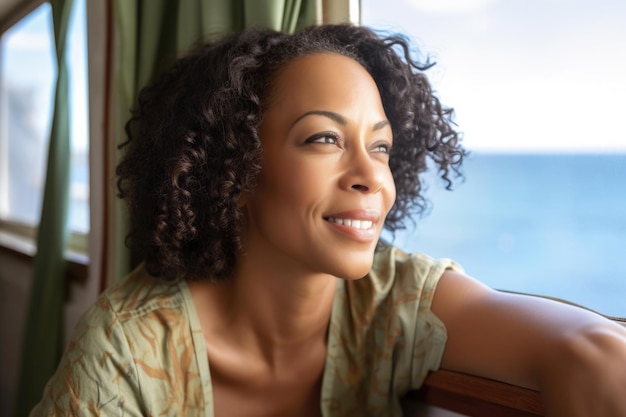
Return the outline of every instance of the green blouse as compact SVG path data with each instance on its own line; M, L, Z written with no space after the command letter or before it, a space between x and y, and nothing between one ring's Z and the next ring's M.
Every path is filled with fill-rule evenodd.
M213 402L210 369L204 338L190 292L185 282L165 283L151 278L141 266L119 283L106 290L82 318L55 374L47 385L42 399L30 416L213 416ZM445 326L431 311L431 303L438 280L446 269L460 270L460 266L449 260L433 260L421 254L407 254L392 246L382 244L376 254L371 272L361 280L351 281L339 279L331 317L321 397L321 409L324 416L402 416L399 400L406 392L420 387L429 371L439 368L446 340Z

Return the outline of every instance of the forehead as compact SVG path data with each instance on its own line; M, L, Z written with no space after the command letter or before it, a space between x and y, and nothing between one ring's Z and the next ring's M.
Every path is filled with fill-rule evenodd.
M380 101L378 89L372 77L362 65L352 58L335 53L323 52L296 58L288 62L277 72L267 101L269 106L287 101L294 106L311 104L316 101L320 105L329 104L342 98L351 98L358 96L364 99Z

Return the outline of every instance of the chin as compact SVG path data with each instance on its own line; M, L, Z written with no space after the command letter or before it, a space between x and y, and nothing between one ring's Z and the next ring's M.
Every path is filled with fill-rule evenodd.
M314 256L309 256L307 260L311 269L326 274L347 280L357 280L363 278L371 271L373 265L376 243L365 246L361 245L349 247L348 245L328 245L323 251L315 252Z
M339 278L340 278L347 281L356 281L361 279L365 277L370 270L367 271L367 272L361 275L355 276L339 276Z
M362 278L366 276L371 270L373 263L373 254L368 255L370 256L364 257L365 256L351 258L346 266L345 260L344 263L345 267L340 269L337 274L334 275L343 279L350 280L357 280Z

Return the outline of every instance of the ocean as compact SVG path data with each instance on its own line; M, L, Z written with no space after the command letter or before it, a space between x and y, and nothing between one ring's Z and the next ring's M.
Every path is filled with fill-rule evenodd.
M437 258L451 258L460 263L468 274L495 288L562 298L585 306L607 315L626 317L626 154L491 154L474 152L464 163L464 181L456 181L453 191L446 191L441 181L426 176L428 187L426 195L431 204L428 214L414 219L415 225L397 233L393 239L387 231L383 237L405 250L424 253Z

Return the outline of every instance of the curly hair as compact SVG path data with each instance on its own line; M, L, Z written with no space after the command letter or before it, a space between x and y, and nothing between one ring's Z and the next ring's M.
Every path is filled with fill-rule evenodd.
M427 170L429 158L450 188L452 177L457 176L466 152L460 144L460 135L453 127L452 110L441 105L423 72L432 66L430 62L421 63L412 58L409 41L402 35L380 37L370 29L348 24L312 26L291 35L267 29L255 28L227 36L216 42L198 45L189 53L180 59L153 84L143 89L126 127L127 139L120 147L126 151L116 170L119 195L127 200L132 227L126 241L145 261L148 270L152 275L166 280L183 279L224 279L231 276L241 245L239 236L242 213L237 203L239 194L252 191L261 168L261 146L258 129L273 83L283 66L295 58L322 52L338 53L355 59L370 73L378 87L394 137L390 165L397 191L396 201L385 221L385 227L392 232L405 228L405 221L426 208L420 174Z

